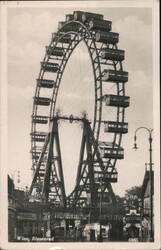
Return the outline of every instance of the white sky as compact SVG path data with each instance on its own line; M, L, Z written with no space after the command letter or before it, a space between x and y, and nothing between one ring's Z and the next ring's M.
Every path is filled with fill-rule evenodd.
M129 72L129 81L126 85L126 94L130 96L131 100L130 107L126 109L126 120L129 124L129 133L123 136L123 141L122 145L125 150L125 155L124 160L117 161L117 169L119 174L118 183L113 185L114 190L116 194L123 195L125 190L135 185L140 185L143 180L145 164L149 160L148 147L148 138L145 131L138 132L138 139L139 151L132 150L133 144L133 138L135 129L140 126L153 127L153 122L152 118L153 114L153 83L152 42L152 13L150 8L64 8L53 8L9 8L7 20L8 72L8 123L9 167L9 173L14 173L15 170L20 170L21 174L21 185L29 185L31 181L31 169L30 141L31 119L34 92L36 85L36 81L40 68L40 61L44 58L45 46L49 44L51 37L51 33L56 31L58 22L64 20L65 14L69 14L76 10L82 10L99 13L104 15L104 19L112 21L112 31L120 33L120 41L118 45L119 49L125 49L125 62L123 63L124 69ZM85 46L81 45L74 53L71 58L63 77L63 83L60 92L61 99L59 104L64 114L69 113L74 113L79 115L84 108L90 113L93 108L93 87L91 83L92 72ZM64 139L66 142L62 148L62 154L65 162L64 167L65 183L68 193L74 188L77 166L77 159L74 155L74 148L78 154L80 141L79 140L82 131L78 125L71 127L69 124ZM63 105L62 107L61 100L63 100Z

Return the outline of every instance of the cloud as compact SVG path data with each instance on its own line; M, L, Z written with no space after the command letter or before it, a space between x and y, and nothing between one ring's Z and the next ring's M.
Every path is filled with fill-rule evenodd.
M127 92L130 97L131 97L129 110L128 111L128 118L131 122L135 124L137 122L144 123L144 124L148 123L148 124L152 122L153 112L153 88L154 86L151 78L142 71L138 70L138 71L129 72L129 81L127 84Z
M8 16L8 34L7 32L8 38L8 54L9 62L17 63L22 64L32 64L41 60L43 55L45 51L45 46L47 46L51 39L51 33L57 31L58 21L55 20L61 20L59 15L54 16L54 12L48 11L42 11L38 14L33 15L30 11L25 10L16 15L12 17L11 12Z
M53 15L51 11L40 11L40 13L35 15L29 11L25 10L12 18L8 17L8 32L12 35L14 39L18 41L20 37L21 42L28 40L28 36L29 37L33 39L38 39L41 43L45 36L46 40L51 34L51 30L56 30L58 22L56 21L58 20L60 16L58 14L54 19L54 23L53 20L54 12L53 10Z
M38 42L30 40L24 44L19 44L15 41L13 40L8 43L8 63L10 63L18 65L18 64L21 65L25 66L26 65L32 65L39 62L39 61L43 59L45 48L39 45Z
M146 24L136 16L126 16L126 17L119 20L114 23L113 24L113 31L118 32L120 37L119 48L123 49L127 49L125 54L127 63L129 69L134 70L145 70L151 74L152 72L152 26Z
M23 102L25 103L32 100L33 92L33 88L29 87L31 86L26 86L22 91L22 88L14 85L8 85L8 92L9 100L11 100L15 102L15 103L19 101L20 103Z

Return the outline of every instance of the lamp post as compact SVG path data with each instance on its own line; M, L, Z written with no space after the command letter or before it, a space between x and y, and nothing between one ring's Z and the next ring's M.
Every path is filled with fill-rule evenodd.
M146 127L139 127L135 130L134 141L134 149L137 150L138 148L136 142L137 138L136 133L137 135L138 130L143 129L147 131L148 133L149 149L149 163L150 169L149 173L150 189L150 241L151 241L155 240L153 238L153 192L152 188L153 182L152 177L153 179L152 174L153 176L152 167L153 163L152 162L152 135L153 129L150 129Z

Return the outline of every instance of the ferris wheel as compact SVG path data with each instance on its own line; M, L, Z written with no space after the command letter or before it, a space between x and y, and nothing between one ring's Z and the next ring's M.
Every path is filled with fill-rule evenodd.
M128 124L125 120L125 110L129 105L130 98L125 94L125 86L128 79L128 72L124 71L122 63L125 58L125 51L118 49L119 34L112 31L112 22L104 19L103 15L95 13L91 13L80 11L74 11L73 14L67 14L64 21L58 23L58 29L56 33L53 33L50 43L46 48L46 52L40 68L33 104L31 136L31 147L33 178L30 190L31 195L35 192L38 198L45 199L46 202L50 202L58 206L86 206L88 193L95 193L99 194L102 186L104 193L112 194L112 200L115 200L112 188L111 183L117 182L117 175L116 164L117 160L124 158L124 150L121 145L122 135L128 132ZM86 117L65 116L60 116L57 110L57 101L59 97L59 90L64 72L69 59L73 52L82 41L87 47L91 62L93 71L93 78L94 98L94 115L90 123ZM59 139L59 130L58 121L65 119L71 122L78 121L82 122L84 127L84 134L83 134L75 188L67 198L64 183L63 168L63 164L61 156L61 147ZM86 156L82 153L86 150Z

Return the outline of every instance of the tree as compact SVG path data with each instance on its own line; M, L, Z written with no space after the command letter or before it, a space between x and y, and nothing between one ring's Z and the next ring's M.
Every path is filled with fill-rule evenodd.
M125 196L127 207L129 207L130 210L130 208L133 209L138 209L136 210L140 211L141 201L141 193L142 189L141 186L135 186L125 191Z
M142 188L141 186L135 186L131 188L126 190L125 193L125 197L128 198L132 198L133 196L133 199L138 199L139 198L140 199L141 198L141 194Z

